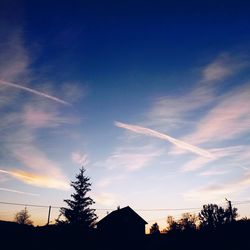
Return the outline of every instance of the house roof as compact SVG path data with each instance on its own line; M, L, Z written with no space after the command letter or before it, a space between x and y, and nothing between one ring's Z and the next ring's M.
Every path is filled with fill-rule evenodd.
M96 223L98 224L107 222L112 221L116 221L125 218L130 217L134 217L135 220L140 221L138 222L145 224L149 224L140 216L132 209L128 206L120 209L119 207L117 210L113 211L103 218L98 222Z

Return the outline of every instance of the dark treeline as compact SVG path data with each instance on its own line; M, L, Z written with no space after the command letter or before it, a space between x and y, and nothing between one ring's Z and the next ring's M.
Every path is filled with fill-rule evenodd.
M61 208L59 217L54 225L50 225L34 227L27 209L26 208L15 215L15 222L8 222L0 221L0 239L1 249L60 249L64 250L85 249L101 250L102 249L139 249L152 250L169 249L178 250L191 249L195 250L202 249L250 249L250 220L246 218L237 220L237 209L232 207L229 200L227 208L223 208L215 204L205 204L198 215L186 213L179 220L175 220L172 216L167 217L167 228L161 233L156 222L150 227L150 234L146 235L133 233L136 232L135 228L125 226L126 220L120 220L124 223L114 224L116 228L108 227L104 231L96 226L97 217L94 209L89 208L94 202L87 194L90 190L89 178L84 175L85 171L83 167L76 176L76 180L71 182L71 185L75 190L70 199L66 199L67 208ZM112 215L116 216L119 215L119 211L131 211L131 209L119 209Z
M181 232L190 232L200 230L212 230L217 228L223 225L228 224L235 221L238 215L237 208L232 207L230 200L226 209L216 204L211 204L203 205L203 208L198 215L189 213L183 213L181 219L175 220L173 216L167 216L167 224L168 224L167 228L162 231L162 233L172 233L170 234ZM158 223L154 223L150 229L150 234L160 234Z
M249 237L250 227L250 220L244 219L221 225L212 229L205 228L197 230L172 231L164 234L149 234L139 238L128 239L125 234L115 238L112 234L103 236L94 228L88 229L75 225L54 225L39 227L35 227L27 225L22 225L11 222L0 222L1 249L76 249L144 249L148 250L161 249L214 249L250 249L250 241Z

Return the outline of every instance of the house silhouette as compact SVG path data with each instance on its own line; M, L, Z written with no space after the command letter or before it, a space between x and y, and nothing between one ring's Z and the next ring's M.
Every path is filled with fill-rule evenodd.
M121 208L118 207L118 209L110 213L98 222L97 225L98 232L102 235L106 237L110 236L120 238L120 237L125 238L139 238L144 236L145 234L145 226L147 223L143 218L138 215L135 211L128 206L127 207Z

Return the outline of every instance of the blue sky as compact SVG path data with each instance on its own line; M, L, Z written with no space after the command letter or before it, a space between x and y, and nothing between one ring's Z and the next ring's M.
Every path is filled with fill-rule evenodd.
M112 208L129 205L133 208L169 208L198 207L208 202L223 203L225 197L237 201L249 199L250 174L249 170L250 148L250 59L249 6L245 3L229 1L212 2L178 1L171 3L164 1L86 1L67 3L20 1L1 2L0 35L0 145L0 190L1 200L11 202L49 204L61 206L64 198L68 198L72 190L67 186L83 163L93 183L91 196L95 199L97 208ZM153 212L141 213L147 220L168 216L164 213ZM240 214L249 216L248 208L246 204L240 208ZM2 207L2 217L11 216L8 208Z

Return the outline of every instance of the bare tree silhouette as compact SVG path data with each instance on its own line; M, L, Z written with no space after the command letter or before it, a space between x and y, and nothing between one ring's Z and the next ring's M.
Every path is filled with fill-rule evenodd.
M165 231L172 232L192 231L196 230L199 219L197 215L188 213L183 213L181 218L177 221L175 220L173 216L168 216L167 221L168 226L167 227Z
M31 217L28 212L27 208L25 206L25 208L17 213L16 213L14 221L18 223L18 224L33 225L33 221L29 219Z
M230 222L234 220L237 216L237 208L229 209L230 208L225 209L221 207L216 204L210 204L206 205L203 205L203 208L199 214L199 217L201 225L200 224L201 228L207 227L205 228L215 228L219 226Z
M166 231L171 231L173 232L180 231L180 226L177 221L176 222L173 216L168 216L167 219L167 223L168 225Z
M182 231L186 231L186 230L190 231L192 230L196 230L198 221L199 219L197 215L188 213L184 213L183 215L182 213L182 218L178 221L179 227L181 230Z

